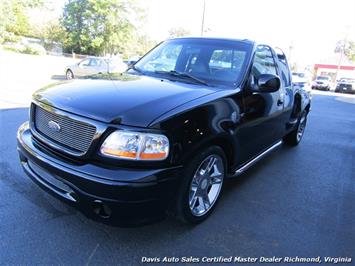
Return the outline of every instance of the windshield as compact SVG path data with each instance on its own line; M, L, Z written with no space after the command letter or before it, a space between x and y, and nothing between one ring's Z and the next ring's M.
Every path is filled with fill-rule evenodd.
M142 74L157 76L176 73L186 73L193 77L210 84L235 85L239 83L244 74L252 46L251 44L239 41L206 39L177 39L164 42L150 52L135 64L135 68L139 70Z
M355 81L355 79L347 78L343 78L339 81L341 82L354 83Z

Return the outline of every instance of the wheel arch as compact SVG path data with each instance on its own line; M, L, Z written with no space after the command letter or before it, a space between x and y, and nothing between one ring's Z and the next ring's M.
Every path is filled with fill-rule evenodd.
M298 117L302 110L302 95L301 97L300 93L295 93L294 98L294 107L292 113L292 117L294 118Z
M210 138L207 138L200 142L191 149L188 153L188 155L183 158L183 162L187 162L197 154L203 150L211 146L216 146L220 147L223 151L225 155L226 159L226 167L227 173L231 173L234 167L235 162L236 160L236 156L235 151L237 148L238 144L227 136L221 136L223 135L219 136L215 136Z
M66 74L69 70L72 74L74 78L75 75L74 72L70 67L66 68L65 73Z
M310 111L311 105L309 102L304 109L306 111L307 111L308 114Z

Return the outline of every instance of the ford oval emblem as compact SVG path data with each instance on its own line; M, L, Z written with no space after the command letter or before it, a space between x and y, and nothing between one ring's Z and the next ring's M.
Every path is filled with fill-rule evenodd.
M61 129L60 125L56 122L51 120L51 121L48 122L48 126L52 131L59 132Z

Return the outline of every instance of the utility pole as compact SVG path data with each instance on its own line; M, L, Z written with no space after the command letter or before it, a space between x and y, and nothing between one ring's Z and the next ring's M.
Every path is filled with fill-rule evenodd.
M340 55L338 63L335 77L335 81L336 81L340 78L338 76L339 74L339 70L340 70L343 58L344 53L345 55L345 50L348 37L349 29L349 27L347 27L344 40L343 42L344 42L341 49L340 50Z
M204 31L204 27L205 13L206 0L203 0L203 11L202 15L201 30L201 36L203 36Z

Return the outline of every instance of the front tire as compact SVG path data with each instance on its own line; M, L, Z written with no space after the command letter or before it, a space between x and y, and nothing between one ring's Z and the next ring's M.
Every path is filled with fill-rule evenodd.
M66 79L69 80L74 79L74 75L72 71L69 69L66 71Z
M212 146L197 154L192 160L187 163L178 192L175 210L178 219L186 223L195 224L202 222L212 213L220 196L226 171L226 159L223 150L217 146Z
M290 146L297 146L300 142L302 139L305 129L307 121L307 114L308 114L306 110L304 110L301 114L298 120L296 128L288 134L283 138L284 143L285 143Z

